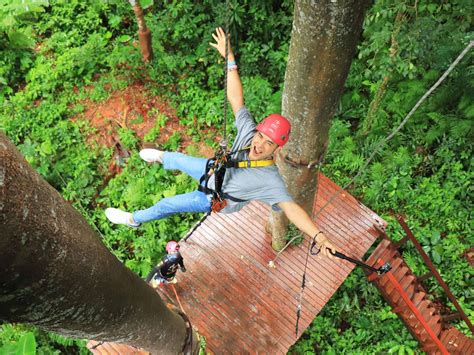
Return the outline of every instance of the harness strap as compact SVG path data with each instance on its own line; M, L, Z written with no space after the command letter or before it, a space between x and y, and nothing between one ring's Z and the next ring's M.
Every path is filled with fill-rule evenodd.
M224 192L220 192L222 193L218 194L221 199L226 199L230 200L234 202L246 202L247 200L240 199L232 196ZM199 185L198 187L198 191L200 191L206 194L207 195L213 195L213 198L216 191L212 189L211 189L206 186Z
M272 160L255 160L257 161L249 160L228 160L226 164L226 168L250 168L265 167L274 165L274 161Z
M201 176L198 188L198 190L208 195L213 195L213 211L219 211L226 206L225 200L230 200L234 202L246 202L247 200L237 198L230 195L228 193L222 192L222 185L224 181L225 172L227 168L250 168L265 167L274 165L274 160L260 160L256 161L246 160L237 160L229 158L234 154L248 149L251 147L250 146L222 155L219 154L214 157L207 160L205 173ZM215 189L210 189L208 186L208 181L213 174L215 177Z

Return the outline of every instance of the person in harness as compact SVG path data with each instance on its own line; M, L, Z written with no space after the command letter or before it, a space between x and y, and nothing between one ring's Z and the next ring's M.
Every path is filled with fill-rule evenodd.
M260 201L269 205L276 210L282 210L293 224L303 232L311 236L316 236L315 240L323 255L333 257L329 250L335 251L335 247L317 227L303 208L293 201L287 190L284 182L273 162L273 155L278 148L284 146L288 141L292 125L286 118L278 114L269 115L257 125L250 113L244 105L243 89L234 56L229 43L227 97L235 116L235 123L237 133L230 155L219 154L211 160L193 157L174 152L166 152L155 149L144 149L140 151L140 157L150 163L161 163L166 170L180 170L200 182L198 190L193 192L164 198L151 207L131 213L114 208L107 208L104 213L112 223L125 225L136 228L142 223L167 217L176 213L208 212L212 210L221 213L230 213L238 211L252 200ZM217 28L213 36L215 43L210 43L225 59L225 48L226 36L222 28Z
M146 282L150 284L153 288L157 288L160 284L172 284L177 283L176 274L179 267L182 272L186 272L186 269L184 265L184 261L179 251L180 245L175 241L169 241L166 246L166 250L168 254L161 261L157 266L153 268L146 278Z

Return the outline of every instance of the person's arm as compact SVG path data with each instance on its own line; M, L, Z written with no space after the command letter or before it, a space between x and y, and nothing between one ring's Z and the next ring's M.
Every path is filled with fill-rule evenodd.
M235 115L244 105L243 87L237 70L228 71L227 92L227 97L231 105L232 109ZM212 35L216 43L209 43L212 47L216 48L223 58L225 59L225 40L226 36L224 30L219 27ZM230 45L230 39L228 45L228 63L235 61L235 58Z
M184 260L181 255L179 255L179 259L178 264L179 262L180 269L182 272L186 272L186 269L184 264Z
M277 205L282 209L289 220L301 231L312 237L314 237L317 233L316 242L317 246L320 250L323 255L333 258L333 255L329 251L330 248L334 252L336 251L335 247L327 238L317 227L303 208L296 203L292 201L290 202L281 202Z
M160 269L163 263L163 261L162 261L152 269L149 273L145 281L148 283L150 282L155 275L156 274L160 274Z

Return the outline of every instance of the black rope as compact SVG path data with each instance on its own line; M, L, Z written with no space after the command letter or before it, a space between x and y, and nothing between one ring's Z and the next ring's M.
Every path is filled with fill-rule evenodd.
M211 214L212 210L209 210L205 215L201 217L201 218L186 235L186 236L181 239L185 242L190 238L193 233L207 218L210 214Z
M104 344L104 341L99 341L99 342L90 348L89 350L94 350L100 346Z
M316 244L316 237L324 232L320 231L314 235L312 240L309 244L308 247L302 279L301 289L300 291L296 314L295 336L298 338L299 325L299 321L301 316L302 306L304 291L306 280L306 275L308 259L310 254L315 255L319 253L319 247L317 253L313 254L312 250ZM320 172L325 156L324 154L320 156L317 166L316 177L317 175L317 182L315 194L316 198L317 198L319 190L320 180Z
M224 112L223 135L223 141L221 144L225 149L227 145L227 105L228 107L227 101L227 97L228 69L228 65L229 43L229 28L230 14L229 16L230 11L229 0L226 0L225 24L225 30L224 28L225 36L225 61L224 66L225 64L224 73L224 102L223 106Z
M183 312L178 309L177 308L177 313L182 317L185 322L186 328L186 336L185 343L182 350L182 354L187 355L192 355L193 353L193 329L190 321L188 316Z
M299 321L301 317L302 303L303 296L306 282L306 274L308 261L310 253L316 243L315 241L317 236L322 233L321 231L317 233L316 234L310 243L309 243L305 261L304 269L299 297L297 309L296 313L296 317L295 334L296 338L298 338L299 328Z

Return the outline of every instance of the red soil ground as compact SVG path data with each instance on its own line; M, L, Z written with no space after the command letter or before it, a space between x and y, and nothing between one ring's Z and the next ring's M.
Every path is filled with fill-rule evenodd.
M197 152L204 157L209 157L213 155L213 149L203 143L194 143L190 136L186 134L186 128L179 123L179 118L170 103L159 97L151 95L143 84L137 82L123 90L113 92L108 99L102 102L95 102L87 100L80 103L86 107L85 111L75 116L72 121L87 120L97 131L88 137L88 141L95 141L100 145L115 149L115 156L127 157L130 153L123 146L120 141L118 132L119 128L128 128L133 130L138 138L143 142L144 137L155 125L156 118L160 113L168 118L165 125L160 131L155 142L147 143L142 143L142 146L159 146L167 141L172 134L177 131L181 133L180 144L178 150L185 152L188 146L194 145ZM109 168L111 173L115 173L120 170L116 163L117 159L113 159Z

